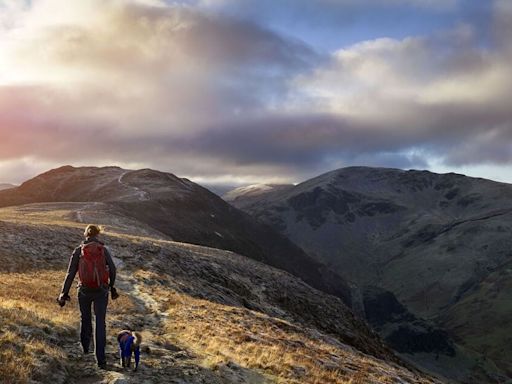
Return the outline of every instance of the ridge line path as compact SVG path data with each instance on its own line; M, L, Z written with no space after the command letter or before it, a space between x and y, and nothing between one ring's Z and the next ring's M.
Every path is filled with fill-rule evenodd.
M119 318L120 313L123 309L109 297L109 306L107 310L107 341L106 352L108 369L104 371L97 369L94 353L83 355L80 344L76 337L64 346L67 355L69 364L67 368L68 376L66 383L73 384L208 384L218 384L222 383L216 373L204 367L200 366L198 361L193 354L181 348L162 338L165 334L165 323L168 318L168 314L160 310L158 302L146 292L121 259L113 257L115 263L118 268L116 286L120 295L127 297L132 301L135 308L132 312ZM118 332L129 327L143 333L140 363L137 372L122 368L119 363L118 346L116 338Z
M92 202L85 205L80 209L76 211L77 221L81 223L84 223L83 214L84 214L86 210L90 209L101 204L98 202Z
M130 185L122 181L123 177L128 173L133 171L124 171L118 178L118 182L122 185L128 188L134 189L137 196L140 201L145 201L150 200L149 193L135 186Z

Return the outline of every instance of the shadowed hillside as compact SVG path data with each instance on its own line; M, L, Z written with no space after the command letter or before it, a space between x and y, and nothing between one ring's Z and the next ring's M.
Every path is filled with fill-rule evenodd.
M285 190L261 195L257 202L246 201L241 197L232 203L285 235L314 257L360 288L353 292L353 307L373 325L393 348L427 367L444 373L465 383L497 383L512 378L511 360L503 357L512 355L510 339L512 308L509 304L511 295L512 242L511 237L512 185L453 174L440 175L425 171L407 171L379 168L351 167L327 173Z

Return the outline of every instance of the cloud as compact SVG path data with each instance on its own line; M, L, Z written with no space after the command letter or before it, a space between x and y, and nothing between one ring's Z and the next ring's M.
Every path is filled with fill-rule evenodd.
M85 1L83 7L68 6L62 11L72 23L54 19L46 15L55 1L46 1L43 6L36 6L27 17L28 25L21 36L10 36L17 43L6 46L11 60L2 67L4 82L19 82L58 87L67 91L71 88L80 89L75 93L107 93L116 104L140 102L144 105L156 105L164 108L168 114L175 117L170 123L186 123L192 114L186 113L195 107L203 114L224 116L234 111L243 112L264 107L283 83L283 77L310 65L318 59L311 49L297 41L285 40L278 35L250 23L204 15L190 8L178 7L152 7L135 4L121 5L117 2ZM40 20L33 28L32 19ZM197 124L195 113L192 123ZM162 111L156 107L155 114ZM79 18L85 14L85 21Z
M326 53L288 35L279 33L253 19L222 10L233 2L185 2L90 0L75 2L40 0L29 6L4 8L0 15L13 15L10 23L0 16L0 108L0 172L9 175L22 168L24 176L35 167L27 167L27 163L59 165L65 163L158 168L200 180L293 182L336 167L357 164L403 167L460 166L511 163L512 115L508 104L512 96L511 10L507 1L495 1L491 41L481 41L480 27L466 22L426 36L413 36L399 39L386 37L364 41ZM439 7L439 1L388 1L386 6ZM343 11L342 2L324 1L317 4L316 12L326 12L333 7ZM452 12L461 2L452 2L450 8L437 11ZM260 2L260 7L271 7L270 3Z
M479 46L471 26L461 26L455 30L434 36L421 38L391 39L379 39L358 44L335 53L330 64L319 68L314 73L296 78L296 87L306 93L305 104L314 104L316 109L333 116L338 116L366 128L366 133L357 147L363 149L379 140L378 146L388 149L389 141L383 137L396 139L396 152L410 148L423 148L426 156L436 159L447 165L455 166L486 163L508 163L512 161L511 150L507 144L512 138L512 114L508 101L512 96L512 70L508 64L512 58L509 52L499 45L497 50ZM500 38L507 42L510 38L509 32L505 30L499 33Z
M251 20L277 31L286 36L295 36L320 49L332 50L359 41L382 37L401 37L413 34L428 34L436 29L454 22L478 16L478 21L482 24L482 16L487 5L469 0L317 0L282 0L278 1L266 0L175 0L170 3L186 4L208 12L223 15L228 15L245 20Z
M35 2L32 8L21 11L16 27L6 29L0 36L0 46L5 54L0 60L0 133L3 139L0 145L0 160L29 155L56 161L84 162L89 157L126 162L139 156L143 147L146 159L140 159L141 163L157 165L163 163L148 156L169 156L173 141L192 135L202 135L236 116L250 117L275 107L287 91L287 79L295 73L307 71L324 58L299 40L283 37L254 23L204 13L189 7L175 6L149 6L144 4L113 1L84 1L77 3L47 0ZM86 140L95 141L94 149L84 153L77 149ZM162 137L169 146L161 148Z
M372 8L374 9L404 7L410 7L422 9L430 9L440 11L450 11L465 0L316 0L314 3L308 0L281 0L278 5L275 1L269 0L246 0L242 2L235 0L184 0L180 1L171 1L170 3L190 4L204 9L215 10L221 10L233 14L258 16L267 15L277 10L278 14L286 11L292 15L306 15L313 10L315 16L320 15L325 16L330 13L334 13L338 18L341 14L354 9Z
M32 157L24 157L12 160L0 161L0 175L9 175L9 182L18 185L37 174L43 173L55 165L53 162L44 162L39 159Z

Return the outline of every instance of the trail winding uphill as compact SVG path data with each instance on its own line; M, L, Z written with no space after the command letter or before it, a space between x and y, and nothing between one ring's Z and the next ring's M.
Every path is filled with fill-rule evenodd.
M124 306L129 307L129 311L114 303L110 303L108 326L110 336L107 345L107 354L109 363L108 370L102 371L96 368L94 354L82 355L79 343L73 339L69 339L65 347L69 359L68 364L69 373L68 382L80 384L97 383L121 384L150 383L219 383L219 378L213 372L200 366L200 361L190 352L171 343L161 341L161 336L165 331L165 325L168 315L158 309L158 303L149 295L141 290L141 286L124 271L121 264L119 279L117 284L119 291L124 297ZM128 327L143 330L144 339L141 363L137 372L123 368L117 363L118 359L117 345L114 336L116 331Z
M4 239L0 246L0 256L7 272L0 273L0 310L5 323L0 334L0 345L9 345L14 353L10 358L2 355L4 367L11 367L9 372L0 368L0 376L5 382L20 383L170 383L212 384L301 383L390 383L432 384L440 382L405 365L337 298L317 291L289 274L228 251L171 241L156 231L135 224L129 219L120 226L121 216L112 221L109 211L102 211L99 205L85 209L88 203L51 203L0 209L0 226ZM79 240L83 224L75 220L80 209L98 224L108 222L109 229L104 238L119 268L117 287L122 297L109 303L107 356L109 368L103 372L95 368L93 354L84 356L77 341L78 315L75 298L60 310L54 301L63 279L68 255ZM117 362L116 333L128 327L141 331L143 338L141 364L137 372L124 371ZM24 372L17 363L23 359Z
M133 189L136 195L140 201L145 201L150 199L149 193L140 188L136 186L130 185L124 182L123 181L124 176L131 171L124 171L118 178L118 182L125 187Z

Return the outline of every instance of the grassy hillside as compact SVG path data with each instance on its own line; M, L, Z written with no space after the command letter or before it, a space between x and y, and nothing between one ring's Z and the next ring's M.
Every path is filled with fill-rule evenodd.
M82 356L77 341L78 319L76 297L61 310L54 301L59 291L72 248L79 242L83 224L77 221L78 210L84 220L95 218L95 222L109 222L104 212L84 209L84 204L69 203L65 204L44 204L0 209L0 228L4 239L0 246L0 260L6 268L0 277L0 311L2 322L0 337L2 365L0 376L2 382L15 383L87 383L124 381L132 384L148 380L154 383L396 383L435 383L433 379L401 365L364 324L358 321L339 299L316 291L291 275L229 252L165 240L156 233L150 236L147 228L134 227L110 225L105 238L119 266L119 300L109 304L107 358L111 368L104 373L95 369L92 355ZM137 373L124 372L117 366L115 334L127 326L142 330L144 341L141 367Z
M512 291L512 262L497 271L489 275L475 288L460 301L442 316L442 322L456 337L458 341L468 349L480 353L482 359L492 362L505 371L508 375L512 377L512 361L509 357L512 353L512 336L510 330L510 324L512 324L512 301L510 295Z
M29 379L45 379L45 373L63 370L65 366L62 360L66 357L65 353L59 346L59 340L68 339L73 335L76 324L76 311L69 307L62 311L58 312L48 293L59 289L54 282L63 277L61 273L45 269L26 273L0 273L0 317L2 321L2 330L0 334L0 376L4 382L15 383L28 382ZM4 260L5 254L0 259Z
M149 169L127 170L116 167L80 167L64 166L41 174L12 189L0 191L0 207L17 206L24 204L56 202L88 202L84 209L76 210L76 220L82 221L86 211L108 211L110 215L119 219L116 225L123 226L128 222L138 227L151 228L150 233L158 231L160 236L177 241L228 250L290 272L322 291L338 296L350 305L350 288L340 276L309 256L299 247L270 227L256 221L249 215L232 207L215 194L185 178L179 178L172 174ZM112 219L106 215L107 222L111 223Z
M73 376L74 371L72 355L76 357L79 348L77 334L80 316L74 296L72 304L61 308L56 305L55 298L59 291L65 274L59 259L55 258L55 263L42 262L38 257L31 257L25 253L7 253L3 249L0 253L0 262L8 267L9 272L0 272L0 318L2 322L2 329L0 333L0 377L2 383L27 383L32 380L43 383L54 382L63 382ZM134 304L129 296L123 296L118 300L110 305L110 323L118 321L133 310Z

